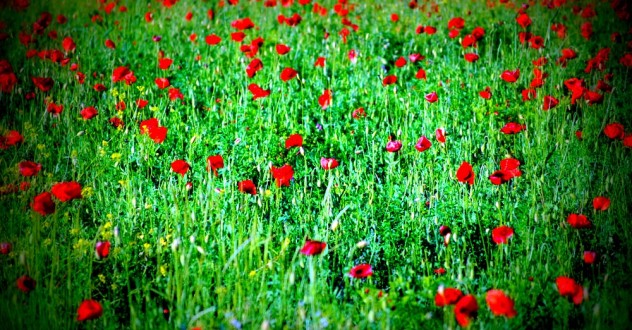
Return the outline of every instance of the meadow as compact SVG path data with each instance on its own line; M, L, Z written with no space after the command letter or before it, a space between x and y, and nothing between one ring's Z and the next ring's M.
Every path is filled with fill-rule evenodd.
M463 1L229 0L68 1L11 0L0 3L0 322L5 329L449 329L460 328L511 329L622 329L632 322L632 244L632 112L631 93L632 41L631 6L624 1L516 0Z

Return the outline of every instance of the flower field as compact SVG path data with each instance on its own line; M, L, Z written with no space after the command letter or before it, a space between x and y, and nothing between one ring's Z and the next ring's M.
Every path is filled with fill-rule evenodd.
M632 244L632 90L632 6L624 1L545 0L524 2L511 0L465 1L229 0L60 1L11 0L0 3L0 323L8 329L219 329L470 329L626 328L632 320Z

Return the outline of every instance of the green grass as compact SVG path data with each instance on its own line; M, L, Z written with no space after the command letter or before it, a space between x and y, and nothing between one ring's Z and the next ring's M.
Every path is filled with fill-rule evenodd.
M8 60L19 81L10 93L0 93L0 134L17 129L24 137L24 142L0 151L1 187L29 182L30 189L0 195L0 242L11 242L13 251L0 257L0 319L7 328L274 328L458 328L453 307L436 308L434 299L440 286L457 288L476 297L479 307L473 328L625 328L629 322L632 227L629 223L632 203L630 149L603 134L604 126L615 121L632 128L629 86L632 74L618 60L628 51L630 22L619 20L607 2L595 4L597 16L587 20L571 12L574 5L585 7L589 1L572 2L553 10L534 3L527 11L534 23L527 30L544 38L544 49L532 49L518 41L517 9L497 3L492 9L483 2L440 2L440 13L409 9L406 2L358 2L347 18L360 27L343 43L339 33L343 27L331 1L318 2L330 11L326 17L311 12L314 5L266 8L259 2L242 0L237 6L181 1L167 9L158 1L120 2L128 11L106 14L97 2L33 1L25 12L2 6L0 19L9 38L0 41L0 59ZM43 10L52 13L52 23L29 49L62 49L61 40L69 35L77 45L66 66L36 57L28 59L17 34L30 31ZM232 20L250 17L257 28L245 31L244 45L260 35L265 41L256 56L265 66L250 80L244 71L250 61L230 38ZM56 211L44 217L30 209L33 198L59 182L76 181L83 186L83 198L65 202L55 199ZM573 106L563 81L576 76L591 90L610 72L613 91L605 94L603 103L589 106L582 98ZM516 317L493 316L484 299L489 289L500 289L515 301ZM496 187L488 179L504 158L520 159L523 175ZM588 296L579 306L559 294L555 281L558 276L571 276L587 290ZM541 69L548 75L535 100L523 102L521 92L533 79L533 60L543 56L550 60ZM140 134L140 121L156 117L169 132L161 145ZM103 305L103 316L86 324L76 321L79 304L90 297ZM269 169L286 164L293 166L295 176L289 187L277 187ZM584 72L586 62L604 47L612 49L604 71ZM463 49L459 40L478 25L487 32L476 48ZM328 243L322 255L309 257L298 253L307 238ZM472 187L457 180L456 172L463 160L471 163L477 179ZM490 231L503 224L516 231L509 244L495 245ZM138 79L133 85L111 81L113 69L127 65ZM173 101L153 81L162 76L183 93L183 101ZM584 214L594 223L591 229L572 229L565 220L570 213ZM17 165L26 159L43 165L40 173L30 178L20 176ZM226 164L217 177L205 170L207 156L221 154ZM448 39L447 21L460 15L466 21L459 37ZM361 263L371 264L374 274L366 279L350 278L349 269ZM302 134L304 154L285 148L285 139L294 133ZM36 288L27 294L17 289L15 280L25 274L36 280ZM573 48L579 55L564 68L555 64L563 48ZM41 93L30 80L34 77L53 77L53 90ZM268 97L254 101L247 87L252 82L272 91ZM303 21L296 27L278 24L277 15L302 14ZM237 182L251 178L258 188L256 197L238 191ZM412 53L424 55L424 59L396 69L394 60ZM613 202L607 211L594 211L591 200L598 196L607 196ZM184 177L171 171L171 161L185 159L191 167ZM528 127L514 136L499 131L510 120ZM521 76L513 85L499 78L502 71L520 68ZM96 241L111 241L110 256L96 259ZM323 111L317 101L325 88L333 91L332 105ZM431 139L432 147L421 154L413 147L422 134ZM284 83L278 75L287 66L299 71L299 77ZM579 25L591 20L594 32L589 42L581 37ZM89 105L98 108L98 117L84 121L78 112ZM542 97L552 95L561 102L554 109L542 111ZM327 172L320 167L321 157L338 159L340 166ZM549 28L554 22L567 25L567 37L561 40ZM65 106L59 117L46 113L46 100ZM175 61L167 71L158 69L158 51ZM396 154L384 150L390 136L404 143ZM445 246L438 230L442 224L453 229L450 244ZM437 34L415 34L417 25L435 25ZM592 266L583 262L584 250L596 251L598 259ZM86 78L80 85L69 67L74 62ZM280 57L273 47L280 42L292 48L288 54ZM209 47L203 39L214 32L224 40ZM446 143L439 143L433 135L437 127L446 129ZM382 78L393 73L399 78L395 85L382 86ZM469 63L462 58L467 51L479 54L479 62ZM477 93L489 85L493 98L484 101ZM440 101L428 104L423 96L436 90ZM354 120L352 111L363 106L368 117ZM428 80L414 79L418 68L425 68ZM119 130L108 122L113 116L124 120ZM320 55L327 59L324 69L312 65ZM139 110L134 101L142 97L150 103ZM347 55L353 48L359 55L355 65ZM612 32L620 32L622 43L609 40ZM108 90L99 93L91 87L102 82ZM69 19L63 26L55 20L60 13ZM106 38L115 42L116 50L104 47ZM147 11L154 13L152 24L143 19ZM127 104L122 112L114 108L120 100ZM390 20L391 12L400 14L398 23ZM447 274L438 276L433 271L442 266ZM35 99L25 100L27 92L35 92ZM91 22L96 13L103 21ZM52 29L59 38L47 37Z

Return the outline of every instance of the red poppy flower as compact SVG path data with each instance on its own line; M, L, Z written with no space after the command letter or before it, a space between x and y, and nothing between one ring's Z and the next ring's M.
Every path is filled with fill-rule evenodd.
M448 30L458 29L459 30L464 28L465 21L463 18L459 17L453 17L455 18L451 18L448 22Z
M539 49L543 47L544 45L544 39L540 36L533 36L533 37L529 39L530 45L531 48L535 49Z
M500 163L500 170L494 172L489 178L492 183L496 185L499 185L508 181L515 177L518 177L522 175L522 173L519 169L520 163L518 160L512 158L503 159Z
M302 17L299 14L295 13L292 16L288 17L282 16L284 15L279 15L277 19L278 19L279 23L283 24L284 23L289 26L292 27L296 26L302 21Z
M438 128L435 133L435 134L437 141L441 143L445 143L446 142L445 131L443 128Z
M461 290L454 288L443 288L443 286L440 286L434 300L437 307L442 307L455 304L464 296Z
M115 83L119 81L125 81L127 85L130 85L137 81L135 75L134 77L134 72L128 69L127 67L122 66L114 69L112 75L112 81Z
M303 141L303 139L301 135L299 134L292 134L286 139L285 144L285 148L288 149L292 148L293 147L302 147Z
M492 95L491 90L489 86L488 85L485 89L479 92L480 97L482 97L484 99L490 99Z
M592 251L584 251L583 255L583 259L586 264L594 264L597 255L596 252Z
M453 39L459 36L460 32L460 30L454 29L449 31L448 36L449 38Z
M531 62L535 66L541 66L545 65L548 61L547 58L543 57L541 57Z
M96 243L95 250L98 258L100 259L105 258L109 255L111 243L108 241L99 241Z
M365 278L373 275L373 272L370 264L360 264L355 266L349 271L349 275L354 278Z
M77 313L77 321L81 322L84 321L96 319L102 316L103 312L103 308L99 302L95 300L90 299L82 301L82 302L78 308Z
M591 59L587 62L587 66L584 70L585 73L590 73L593 69L597 69L601 71L603 71L605 67L606 62L608 61L610 50L610 48L604 48L599 50L597 54Z
M137 107L140 109L144 108L147 104L148 106L148 101L143 99L138 99L136 102Z
M60 115L63 110L63 105L59 105L52 102L48 104L47 109L46 109L48 113L50 113L55 116Z
M23 161L19 163L19 171L21 175L25 177L29 177L34 176L38 174L42 167L41 164L36 163L31 161Z
M252 180L245 180L238 182L238 190L241 192L247 193L252 195L256 195L257 194L256 190L256 186L254 184Z
M565 25L561 23L555 23L551 25L551 30L555 32L556 32L557 37L561 39L564 39L566 36L567 29Z
M72 38L71 37L67 37L63 39L62 43L62 47L65 51L67 53L75 51L76 45Z
M567 60L576 58L577 56L577 54L573 49L567 48L561 50L562 55L559 60L558 58L558 63L562 64L564 67L567 61Z
M519 32L519 39L520 43L524 45L526 43L530 41L533 36L530 32Z
M14 72L10 64L7 60L0 60L0 91L3 93L11 93L13 89L18 82L17 77Z
M216 34L212 34L205 37L205 42L209 45L216 45L221 42L222 39L218 36Z
M548 95L547 95L545 96L544 96L542 109L545 111L547 111L552 108L553 108L558 105L559 101L560 100L558 100L552 96Z
M290 67L288 67L283 69L280 75L280 78L285 82L286 82L296 77L298 73L297 71Z
M300 253L308 256L312 256L321 254L324 249L325 249L327 245L325 242L315 241L307 239L304 245L300 251Z
M500 77L505 81L511 83L516 82L518 79L520 75L520 70L518 69L516 69L512 71L508 70L506 70L502 73Z
M9 147L23 142L23 138L21 134L17 131L13 130L11 130L4 136L0 137L0 149L5 149Z
M477 40L481 40L485 35L485 31L482 27L478 26L474 28L471 33Z
M12 250L12 244L8 242L0 242L0 254L6 255L9 254Z
M402 147L402 145L401 141L395 140L391 140L387 143L386 147L386 151L391 152L395 152L399 151Z
M106 86L100 83L98 83L93 86L93 89L98 92L102 92L106 90L107 90Z
M237 32L231 33L231 40L235 41L236 42L242 42L246 35L242 32L241 31Z
M459 182L466 182L470 185L473 185L475 180L475 174L472 167L469 163L464 161L460 166L456 173L457 178Z
M397 82L398 77L394 75L390 75L383 78L382 84L383 82L383 86L385 86L393 84Z
M605 126L603 131L606 136L611 139L623 139L625 135L624 128L623 124L618 123L614 122L616 123L610 123Z
M400 56L394 63L396 67L400 68L406 65L407 62L405 58Z
M593 27L591 22L586 22L582 24L580 28L582 37L587 40L591 40L590 39L593 33Z
M83 187L79 183L74 181L68 182L61 182L56 184L51 187L51 192L56 198L62 202L66 202L75 199L81 199L82 197L81 191Z
M523 89L521 93L522 95L522 100L525 101L531 100L535 98L537 95L537 93L535 89L531 88L527 89Z
M626 53L620 58L619 63L624 66L630 68L628 67L632 67L632 53Z
M168 130L166 127L161 126L157 126L149 130L148 134L150 139L154 141L156 143L163 143L166 138L166 137Z
M422 68L420 68L417 72L415 76L416 79L422 79L426 80L426 71Z
M276 52L280 55L284 55L290 52L291 48L286 45L282 44L278 44L275 46Z
M248 86L249 91L253 94L253 100L256 100L260 98L264 98L270 95L271 92L270 89L265 90L258 85L253 83Z
M170 8L175 5L178 1L179 0L160 0L165 8Z
M575 133L576 138L581 141L583 138L583 132L581 130L577 130Z
M108 39L104 42L104 43L107 48L111 49L115 49L116 47L115 43L112 40Z
M597 89L602 91L603 92L611 92L613 87L602 80L599 80L597 85Z
M331 103L332 99L331 92L329 89L325 89L323 92L323 94L318 98L318 102L322 109L325 110Z
M156 78L155 81L155 83L159 89L163 89L169 87L170 85L170 83L168 79L166 78Z
M185 16L185 20L187 21L191 21L191 20L193 17L193 13L191 12L187 12L187 14Z
M235 20L231 22L231 27L232 27L238 30L243 30L250 29L254 27L254 24L249 17L245 17L247 18L239 19Z
M476 43L477 41L476 37L470 34L462 38L461 44L464 49L470 47L477 47Z
M279 168L272 166L271 171L272 175L275 180L277 187L285 186L289 186L291 181L293 178L294 172L291 166L287 164Z
M336 159L332 158L326 158L322 157L320 161L321 167L322 168L325 170L330 170L335 168L339 166L339 163Z
M115 108L118 111L122 111L126 109L126 105L124 101L122 100L118 102L117 101Z
M495 289L487 291L486 297L486 301L488 306L492 312L496 316L506 316L507 318L511 318L515 317L517 313L514 308L514 301L506 295L503 291Z
M158 64L159 68L163 70L167 70L171 65L173 62L173 60L168 58L162 58L158 60Z
M585 215L581 214L573 214L575 213L571 214L567 217L567 221L571 226L571 227L579 229L586 228L590 228L592 224L587 218Z
M526 126L514 122L510 122L504 125L503 127L500 131L505 134L516 134L520 132L526 128Z
M222 156L220 155L212 155L207 158L207 168L206 166L207 171L211 171L211 169L216 177L218 174L217 170L223 168L224 168L224 161Z
M568 277L562 276L556 277L556 284L559 294L563 296L571 298L575 305L578 305L582 303L583 299L584 290L582 286L577 283L574 279Z
M610 204L611 203L609 198L608 197L598 196L593 199L593 206L595 210L601 211L605 211L609 208Z
M52 78L42 77L31 77L32 81L37 88L43 92L47 92L48 91L53 87L54 83L53 79Z
M85 80L85 74L84 74L81 72L77 72L77 73L75 76L79 84L84 84ZM31 100L35 96L33 92L28 92L26 96L26 97L28 101L30 95L32 95Z
M416 149L420 152L422 152L430 148L432 144L431 144L430 140L425 137L426 136L421 136L418 140L415 146Z
M632 134L629 134L623 138L623 144L625 147L632 148Z
M263 64L260 59L254 58L249 64L246 69L246 72L249 78L251 78L255 76L257 72L263 68ZM282 78L283 80L283 75Z
M173 101L177 99L183 100L183 95L180 90L179 88L170 88L168 91L168 95L170 100Z
M531 26L532 21L528 14L524 13L522 13L516 17L516 22L524 29L526 29L530 24Z
M424 97L426 101L428 101L430 103L434 103L438 101L438 97L436 91L435 93L434 91L430 93L425 95Z
M363 107L362 107L355 109L352 113L352 117L355 119L357 119L366 117L366 113Z
M154 118L152 118L145 120L141 121L140 126L139 124L141 134L147 134L152 130L157 127L159 127L159 123L158 119Z
M190 168L190 166L186 161L182 160L176 160L171 163L171 167L172 171L181 175L184 177L184 176Z
M467 295L459 299L455 307L455 315L457 321L461 327L467 327L470 323L472 318L476 316L479 307L477 301L473 295Z
M16 280L16 286L17 286L19 290L23 291L24 293L28 293L36 288L36 281L29 276L28 275L24 275L22 276Z
M468 62L472 63L476 62L479 58L479 55L478 55L474 53L467 53L464 55L464 59Z
M492 230L492 238L493 240L497 245L504 244L508 243L508 240L513 236L514 232L514 230L508 226L502 225Z
M318 57L314 64L315 67L324 67L325 65L325 60L327 60L323 57Z
M158 127L159 127L159 121L155 118L151 118L146 120L141 121L140 126L139 124L141 134L147 134L154 129Z
M52 195L48 192L44 192L34 197L33 203L31 205L32 209L36 212L44 216L51 214L55 212L55 204L52 199Z
M446 274L446 270L442 267L436 269L435 268L433 272L437 275L442 275Z

